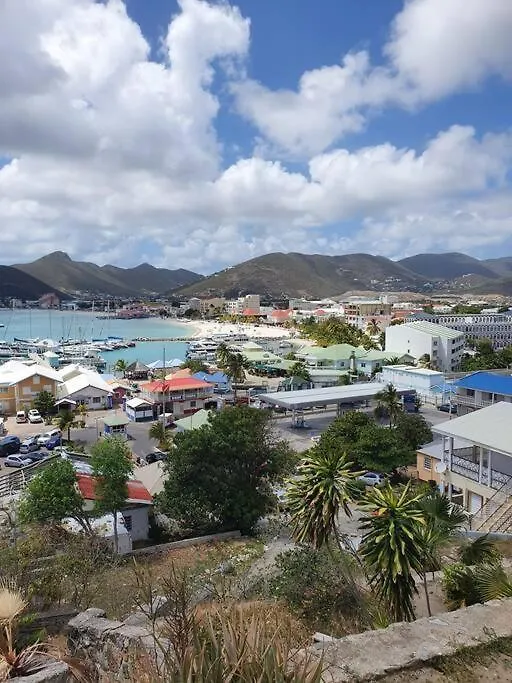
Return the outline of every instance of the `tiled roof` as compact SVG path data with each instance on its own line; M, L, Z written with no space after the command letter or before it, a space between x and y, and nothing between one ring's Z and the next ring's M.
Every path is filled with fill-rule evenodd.
M271 317L278 318L287 318L291 315L291 310L283 310L280 309L272 311L271 316Z
M135 480L130 480L127 482L128 494L127 502L136 503L152 503L152 496L142 482ZM95 490L96 484L96 480L93 476L82 474L77 474L77 482L80 493L85 500L96 500L97 498Z

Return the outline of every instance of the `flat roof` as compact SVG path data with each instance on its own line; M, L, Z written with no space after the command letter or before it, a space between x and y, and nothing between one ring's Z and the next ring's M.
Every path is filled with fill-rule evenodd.
M465 415L441 423L432 427L433 432L446 436L457 438L505 455L512 456L511 426L512 422L512 403L500 402L488 407L477 410Z
M111 427L128 425L131 421L126 417L121 415L117 416L113 416L109 417L105 417L103 420L104 425Z
M286 392L276 392L261 394L257 396L261 401L292 410L322 405L350 403L363 400L372 400L376 394L385 389L385 384L373 382L341 386L301 390ZM397 389L397 393L401 396L413 392L409 389Z

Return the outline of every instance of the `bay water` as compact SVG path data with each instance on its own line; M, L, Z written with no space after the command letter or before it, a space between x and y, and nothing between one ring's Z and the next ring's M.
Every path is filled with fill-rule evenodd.
M119 319L98 319L101 313L31 309L0 309L0 341L12 341L16 338L21 339L53 339L57 341L61 339L102 339L112 336L120 337L125 340L129 340L141 337L155 338L190 337L195 329L174 320L155 318L125 320ZM129 362L138 360L145 364L165 358L169 360L176 358L184 359L187 348L187 342L137 342L135 347L104 352L100 353L107 363L106 372L110 372L119 358Z

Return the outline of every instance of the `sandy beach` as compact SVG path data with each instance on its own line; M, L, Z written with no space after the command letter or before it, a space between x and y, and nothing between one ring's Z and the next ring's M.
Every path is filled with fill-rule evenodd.
M290 330L278 326L268 325L234 324L232 323L212 321L180 321L180 324L186 325L192 331L191 338L207 338L213 335L224 335L245 334L250 338L286 338L291 336Z

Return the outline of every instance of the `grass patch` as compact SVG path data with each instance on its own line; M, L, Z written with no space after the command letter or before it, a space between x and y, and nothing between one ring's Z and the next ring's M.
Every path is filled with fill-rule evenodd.
M512 638L498 638L487 643L474 647L466 647L447 657L440 657L430 662L429 666L445 676L448 680L463 683L470 683L484 680L482 668L496 670L497 665L509 671L509 676L500 680L511 680L512 674Z

